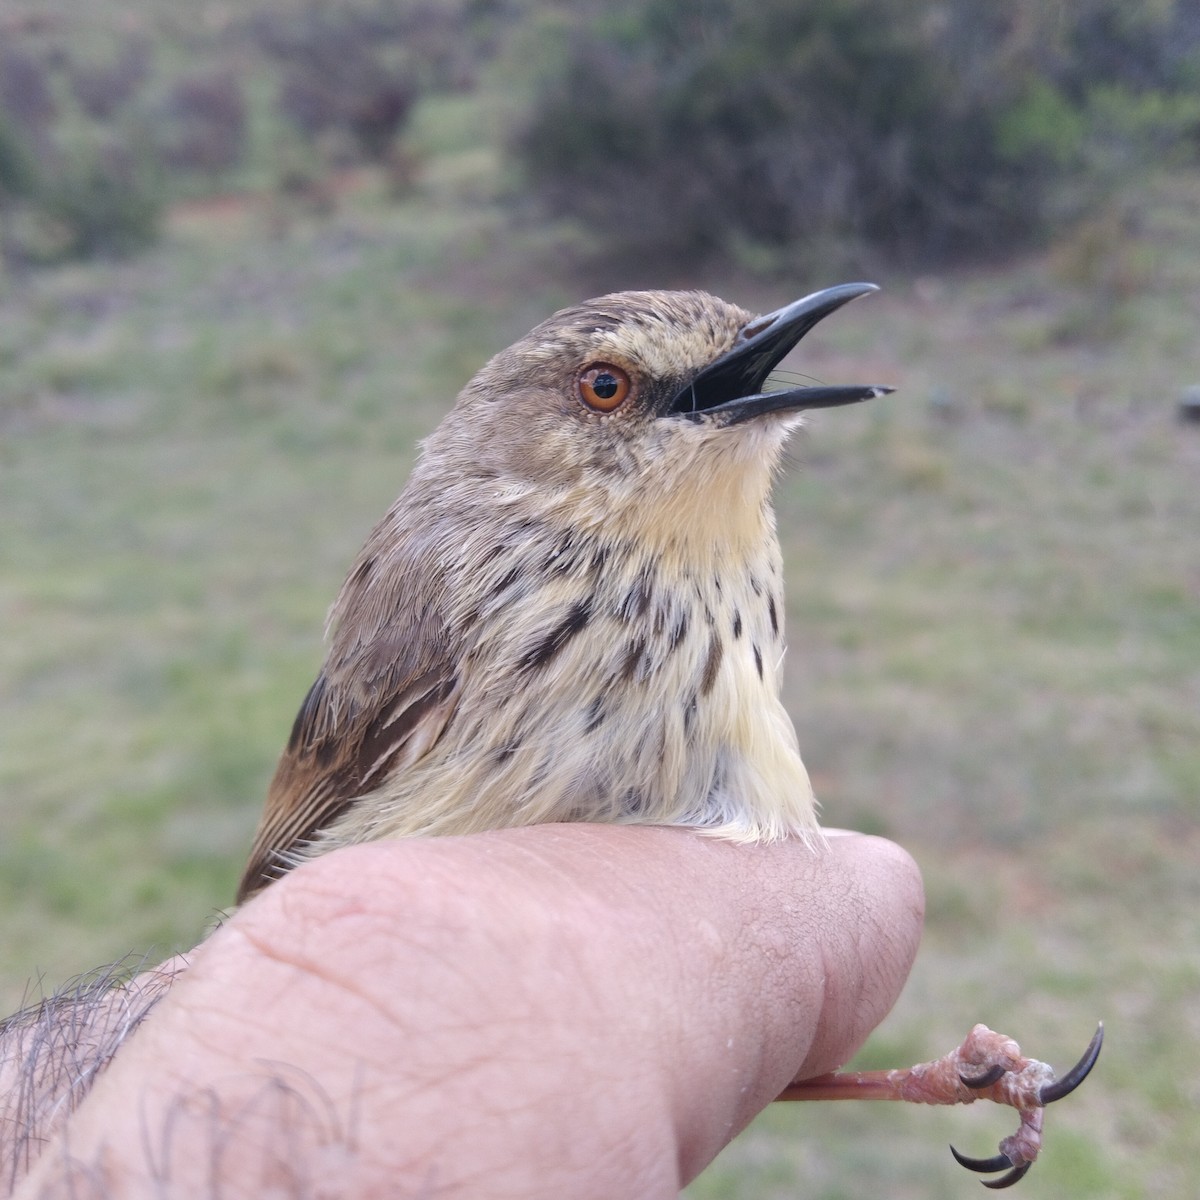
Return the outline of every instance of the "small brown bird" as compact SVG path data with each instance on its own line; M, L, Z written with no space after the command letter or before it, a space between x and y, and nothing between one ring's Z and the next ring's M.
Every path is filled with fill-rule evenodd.
M279 764L238 894L243 902L288 868L339 846L381 838L452 834L559 820L672 824L744 841L818 836L812 790L779 691L784 646L782 568L770 491L786 439L805 410L861 402L892 390L881 386L795 387L764 392L770 372L819 320L875 286L861 283L830 287L762 317L700 292L623 292L560 311L485 365L426 443L408 485L366 542L331 611L329 654L299 713ZM1046 1070L1031 1076L1012 1042L976 1033L903 1098L956 1104L983 1094L1021 1109L1023 1139L999 1165L1022 1173L1036 1151ZM901 1096L902 1080L837 1076L819 1093Z
M891 389L865 386L761 390L774 366L822 317L874 287L852 283L818 293L762 318L702 293L625 292L562 311L490 361L465 388L452 412L426 442L409 484L364 546L331 612L328 658L302 707L279 765L239 894L242 901L290 865L340 845L385 837L466 833L498 827L568 820L689 825L736 840L769 839L817 830L812 792L779 691L783 641L782 567L769 491L786 438L804 409L863 401Z

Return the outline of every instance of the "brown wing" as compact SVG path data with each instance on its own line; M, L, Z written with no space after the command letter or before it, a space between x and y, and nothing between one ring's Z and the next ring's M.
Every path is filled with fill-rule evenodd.
M403 630L384 628L366 645L357 645L339 656L336 647L302 705L272 782L264 811L237 894L240 904L288 868L287 854L333 821L360 796L378 786L385 778L420 758L437 740L452 714L457 698L457 665L440 631L429 620Z

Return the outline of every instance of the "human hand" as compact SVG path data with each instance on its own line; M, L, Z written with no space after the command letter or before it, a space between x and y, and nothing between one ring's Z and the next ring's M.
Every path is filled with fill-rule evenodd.
M915 955L922 915L920 876L905 852L881 839L833 834L817 853L797 841L740 847L676 829L559 824L449 838L374 843L338 851L288 874L219 929L113 1062L17 1194L58 1197L85 1180L102 1196L314 1194L563 1197L671 1197L792 1080L820 1074L845 1062L893 1005Z

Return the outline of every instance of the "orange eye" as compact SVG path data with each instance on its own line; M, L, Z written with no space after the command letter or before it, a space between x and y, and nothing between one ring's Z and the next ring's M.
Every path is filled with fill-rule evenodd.
M604 413L613 412L628 398L632 390L632 383L628 374L622 368L606 363L595 363L584 369L577 380L580 398L589 408Z

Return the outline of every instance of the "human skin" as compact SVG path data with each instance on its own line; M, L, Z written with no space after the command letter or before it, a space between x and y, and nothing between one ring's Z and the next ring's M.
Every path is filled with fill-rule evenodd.
M553 824L454 838L373 843L337 851L288 874L239 911L194 953L190 965L121 1051L15 1194L29 1196L296 1195L591 1198L675 1196L789 1082L843 1065L895 1002L917 949L923 906L919 872L904 851L881 839L834 833L816 850L795 839L768 845L733 845L679 829Z

